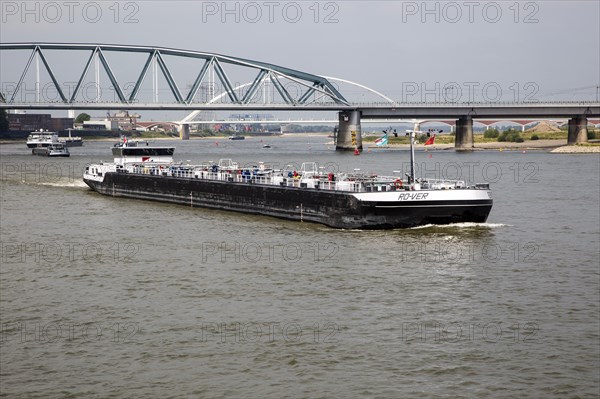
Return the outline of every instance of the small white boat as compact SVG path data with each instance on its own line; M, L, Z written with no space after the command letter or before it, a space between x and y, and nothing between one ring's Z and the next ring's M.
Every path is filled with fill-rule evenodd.
M268 144L264 144L262 148L265 149L270 149L271 147L272 146Z
M43 146L41 145L32 149L32 154L36 155L52 157L69 157L70 153L67 147L64 143L53 143L47 146Z

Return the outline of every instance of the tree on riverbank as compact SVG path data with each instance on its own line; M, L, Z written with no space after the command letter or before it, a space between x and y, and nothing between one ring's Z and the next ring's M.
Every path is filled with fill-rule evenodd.
M74 122L75 123L81 124L82 123L85 121L89 121L91 118L91 116L89 114L85 113L80 113L76 118Z
M524 139L520 136L520 132L516 130L511 128L511 129L502 132L498 137L498 142L515 142L519 143L524 142Z

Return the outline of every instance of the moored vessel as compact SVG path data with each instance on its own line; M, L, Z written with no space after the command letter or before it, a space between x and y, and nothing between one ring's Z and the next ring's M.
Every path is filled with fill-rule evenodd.
M64 143L67 147L79 147L83 145L83 141L82 137L76 136L72 136L71 134L71 130L73 129L67 129L69 133L67 137L59 137L58 139L59 141Z
M27 138L26 144L28 148L47 147L53 143L58 142L58 137L57 133L53 132L44 131L40 129L40 131L31 132Z
M40 130L39 132L32 132L27 138L26 144L28 148L46 147L54 143L61 143L68 147L79 147L83 145L83 138L76 136L71 136L71 129L69 129L69 137L59 137L57 132L53 132Z

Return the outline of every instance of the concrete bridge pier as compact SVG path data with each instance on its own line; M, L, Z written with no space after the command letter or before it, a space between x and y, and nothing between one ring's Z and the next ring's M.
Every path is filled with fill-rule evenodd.
M588 142L587 135L587 119L585 115L578 115L568 121L568 143L566 144L586 143Z
M179 130L180 138L182 140L189 140L190 136L190 125L188 124L182 124Z
M339 126L337 134L336 146L336 150L356 150L354 149L362 150L361 123L360 125L361 111L343 111L339 113Z
M469 116L465 116L459 118L456 122L455 147L455 149L460 150L471 150L474 148L473 129L473 119Z

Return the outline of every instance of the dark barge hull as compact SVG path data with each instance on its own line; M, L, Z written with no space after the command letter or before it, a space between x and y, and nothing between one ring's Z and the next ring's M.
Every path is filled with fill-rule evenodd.
M82 147L83 145L83 140L78 140L66 139L64 142L67 147Z
M103 183L84 178L85 183L94 190L105 195L175 203L189 206L209 208L270 216L287 219L315 222L336 228L365 229L383 229L411 227L428 224L444 224L464 222L482 223L486 221L492 206L492 200L452 201L438 201L418 202L408 201L393 203L387 203L388 207L380 207L378 203L361 201L348 192L230 182L223 181L118 173L106 173Z

